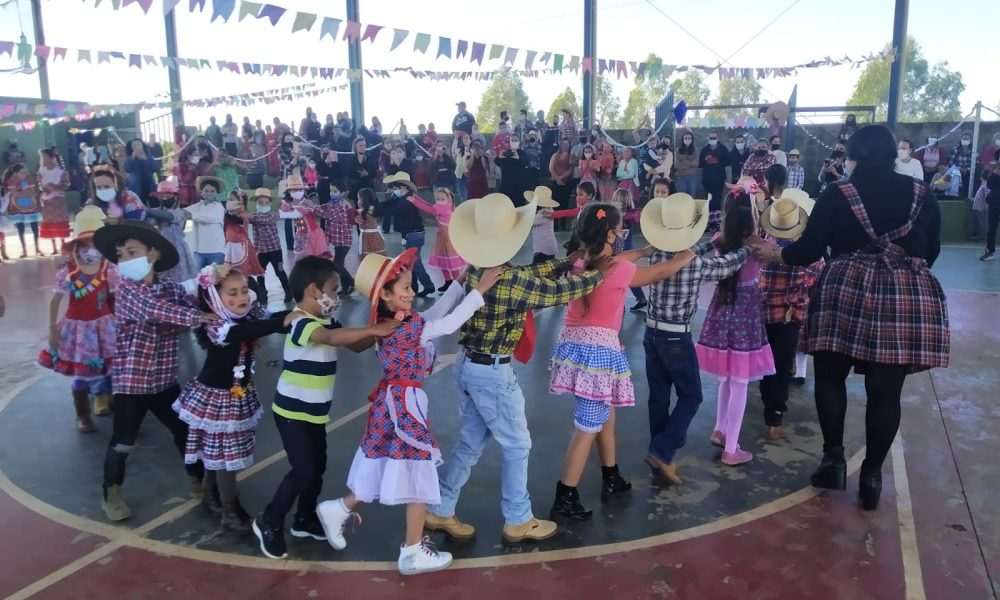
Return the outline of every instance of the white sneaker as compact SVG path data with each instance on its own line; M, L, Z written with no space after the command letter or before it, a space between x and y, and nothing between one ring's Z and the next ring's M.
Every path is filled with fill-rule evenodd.
M342 499L332 501L326 501L317 505L316 512L328 541L335 550L344 550L347 544L344 534L344 528L348 521L353 516L360 525L361 517L347 509Z
M401 575L413 575L438 571L448 568L452 563L453 559L451 553L437 551L435 545L425 536L419 544L412 546L401 546L400 556L398 562L398 568Z

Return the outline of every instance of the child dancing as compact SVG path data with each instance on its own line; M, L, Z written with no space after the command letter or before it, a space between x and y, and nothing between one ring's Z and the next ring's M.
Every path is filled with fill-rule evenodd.
M314 215L324 219L325 238L328 245L334 248L333 260L338 272L341 285L340 295L344 297L349 296L355 289L354 278L347 269L345 265L346 258L352 244L352 222L349 217L350 207L342 193L338 182L329 181L330 195L329 202L311 207Z
M369 254L386 255L385 241L377 220L374 215L379 203L376 193L371 188L364 188L358 191L358 210L356 218L356 223L360 231L359 254L362 260Z
M324 233L312 213L312 204L305 197L305 187L300 176L292 173L285 182L285 192L279 216L284 219L291 219L294 233L294 260L298 261L305 256L318 256L326 258L332 258Z
M285 294L283 302L288 303L292 301L292 296L287 275L283 268L283 257L277 227L278 213L271 210L272 201L270 189L265 188L257 188L253 198L255 211L244 216L251 223L258 261L265 272L268 265L272 266ZM257 279L257 284L263 294L266 299L268 295L265 283L265 275L260 275Z
M611 198L611 203L621 210L623 229L623 235L614 242L613 255L617 256L623 252L632 250L634 246L632 234L633 226L639 222L642 210L635 208L632 197L628 190L622 189L616 189ZM636 300L636 304L631 307L630 312L641 312L645 310L648 304L642 287L632 287L631 292ZM661 185L660 190L661 197L666 191ZM654 185L654 195L656 190Z
M437 220L437 230L431 256L427 264L441 270L444 278L444 285L436 291L444 293L459 276L466 265L465 261L457 254L451 242L448 228L454 208L451 190L444 188L438 188L435 193L435 203L431 205L416 195L409 196L410 201L420 209L435 216Z
M27 258L27 245L25 241L25 226L30 225L34 239L35 256L39 257L44 256L39 247L39 224L42 220L41 209L35 195L35 189L32 181L24 164L16 163L7 168L3 175L2 180L4 191L8 199L8 212L11 220L15 225L22 248L21 258Z
M151 193L151 206L147 208L146 213L159 228L162 235L175 246L178 252L179 260L178 264L168 271L162 274L162 278L181 283L194 279L198 275L194 259L185 238L185 227L188 220L184 210L178 206L179 188L176 177L170 176L158 184L157 190Z
M268 300L265 291L258 284L258 279L264 276L265 270L258 260L256 249L250 239L249 234L249 220L246 216L247 199L245 193L238 189L230 192L226 204L226 213L224 217L225 251L225 266L238 271L247 279L248 286L255 294L258 302L266 307Z
M405 576L448 568L452 561L450 553L438 552L423 534L426 506L441 502L436 467L442 463L441 453L427 426L428 400L421 387L424 374L434 366L433 339L453 333L484 304L482 296L500 279L502 268L488 269L474 289L465 297L463 282L451 287L425 316L412 311L414 295L411 285L417 248L409 248L393 260L374 255L367 257L359 269L357 278L360 291L372 302L371 321L375 324L401 319L403 325L390 335L380 338L378 355L382 363L382 380L368 398L373 404L369 411L365 433L353 460L347 484L352 491L341 499L320 503L317 511L328 541L337 551L347 547L342 529L360 503L378 501L384 505L406 504L406 541L401 546L397 569Z

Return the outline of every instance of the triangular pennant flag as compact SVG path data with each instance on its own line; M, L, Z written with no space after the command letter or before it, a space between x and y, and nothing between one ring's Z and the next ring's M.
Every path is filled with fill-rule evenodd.
M44 60L47 60L51 52L51 47L42 45L35 46L34 54L35 56Z
M508 48L504 60L504 66L509 65L507 64L513 65L516 59L516 56L519 50L515 48Z
M210 70L211 68L211 63L206 59L200 59L199 64L200 62L200 66L202 66Z
M371 25L367 25L364 33L361 38L361 42L369 39L373 44L378 34L383 28L382 26L369 24Z
M425 54L429 46L432 37L428 34L422 33L418 33L415 39L414 50Z
M527 51L525 65L525 69L531 71L533 63L536 56L537 52L532 50Z
M189 0L189 12L194 12L196 7L199 11L203 12L206 0Z
M473 42L473 45L471 55L470 62L477 62L481 66L484 58L485 50L485 44L476 42Z
M240 5L238 20L243 21L245 17L250 16L257 18L262 7L262 3L250 2L243 0Z
M329 35L334 42L336 41L340 25L342 21L336 18L324 17L321 27L320 41L322 41L326 35Z
M451 59L451 42L450 38L442 37L439 36L439 46L436 58L438 58L443 55Z
M302 30L309 31L314 25L318 17L316 14L297 12L292 28L292 33Z
M150 55L143 55L143 59L146 65L151 65L155 66L158 64L157 61L155 57Z
M228 67L227 61L219 60L217 62L216 60L217 68L221 73L225 68L226 70Z
M345 31L342 39L346 40L350 43L356 43L359 39L361 34L360 30L361 24L358 22L348 20L346 24Z
M568 66L569 70L575 73L579 71L581 66L580 61L580 56L573 56Z
M141 56L137 54L129 54L129 67L135 66L141 70L142 68Z
M617 63L617 78L619 79L625 75L627 78L628 73L625 62L618 60Z
M166 15L170 13L176 6L182 0L163 0L163 14Z
M6 41L0 41L0 55L6 54L9 55L13 55L14 42Z
M98 65L106 62L110 63L110 53L108 52L98 51Z
M552 55L552 53L548 52L544 52L541 58L541 63L547 65L551 59Z
M286 9L282 7L269 4L264 4L257 16L258 19L264 18L268 18L273 26L276 26L277 22L279 21L286 11Z
M560 54L555 54L553 60L553 71L561 73L562 72L564 56Z
M394 50L405 40L409 33L408 30L398 29L394 29L394 34L390 52Z
M592 72L592 57L583 57L582 62L582 67L584 73ZM599 59L599 70L598 75L602 74L606 68L606 61L603 59Z
M468 42L464 40L459 40L456 52L455 54L455 58L464 58L468 51Z
M216 18L222 18L223 22L228 22L228 20L231 16L235 8L235 0L213 0L213 14L209 23L216 21Z
M504 47L503 45L499 45L493 44L495 45L491 45L489 56L490 61L491 60L499 58L503 53Z
M60 48L58 47L54 49L54 60L58 58L62 58L65 60L66 55L67 51L67 48Z
M152 0L124 0L123 6L127 6L134 3L138 3L143 10L145 14L148 14L149 9L152 4Z
M598 75L602 75L609 70L608 63L606 59L598 59ZM588 57L584 57L583 62L583 66L584 72L590 71L592 64L592 59Z

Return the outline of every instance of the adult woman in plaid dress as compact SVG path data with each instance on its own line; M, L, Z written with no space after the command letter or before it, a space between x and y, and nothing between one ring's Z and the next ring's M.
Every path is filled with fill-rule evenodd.
M782 249L772 246L758 246L758 253L765 258L803 267L819 258L829 245L831 258L812 293L805 328L806 351L814 356L817 410L824 437L824 458L812 478L813 486L828 489L846 489L846 472L843 437L847 398L845 381L852 367L865 377L868 404L866 410L866 457L861 469L859 496L866 511L876 509L881 491L881 468L899 428L901 390L907 374L948 365L950 340L945 294L930 270L940 251L940 208L923 183L894 172L896 140L886 127L870 125L859 130L847 143L849 181L832 182L818 200L801 239Z

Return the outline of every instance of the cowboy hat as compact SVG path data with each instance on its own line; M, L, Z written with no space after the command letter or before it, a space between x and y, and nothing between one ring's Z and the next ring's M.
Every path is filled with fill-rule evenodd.
M546 186L537 186L534 191L524 191L524 198L529 202L536 201L537 206L543 208L555 208L559 207L559 203L552 199L551 189Z
M270 190L267 188L257 188L254 192L252 198L255 199L263 197L270 199L272 198Z
M175 176L171 176L158 183L157 190L148 194L153 197L160 198L179 195L179 187L177 178Z
M770 105L765 112L765 120L772 125L782 126L786 124L790 112L790 108L784 101L779 101Z
M394 279L404 269L412 269L416 259L417 248L411 248L394 258L390 258L375 254L368 254L359 266L355 276L355 288L366 297L372 303L370 322L375 324L379 300L379 293L384 287L386 282Z
M677 193L664 198L652 198L641 213L640 223L643 235L654 247L664 251L677 252L690 248L701 238L708 224L709 200L696 200L686 193Z
M295 191L304 190L306 186L303 181L301 176L296 172L289 174L286 180L283 181L286 191Z
M154 265L154 271L159 272L164 272L179 264L179 255L177 249L171 242L161 235L155 226L148 222L134 219L124 219L119 224L107 225L96 230L93 236L93 244L101 254L112 263L118 264L116 248L118 239L133 239L141 242L150 248L154 248L160 253L160 257Z
M415 193L418 191L415 185L411 180L409 174L404 171L400 171L395 174L384 177L383 182L386 186L393 185L398 185L407 187Z
M72 252L78 242L92 241L95 231L104 226L105 215L99 207L92 205L87 205L82 208L75 218L73 233L73 238L63 244L63 248L68 252Z
M503 194L493 193L481 198L464 202L455 209L449 227L449 231L454 248L463 259L474 266L486 268L502 265L514 257L521 248L531 229L536 211L535 196L524 206L516 209L510 198Z
M761 225L768 234L777 239L790 240L799 237L805 228L808 218L806 212L795 200L783 196L767 207L763 212L761 219Z
M204 184L210 183L215 185L220 194L226 187L224 182L221 178L213 176L199 176L196 180L196 189L201 191Z
M810 215L815 205L816 200L809 197L808 193L801 189L794 188L790 188L783 191L781 198L786 198L794 201L805 211L807 215Z

